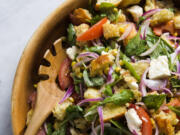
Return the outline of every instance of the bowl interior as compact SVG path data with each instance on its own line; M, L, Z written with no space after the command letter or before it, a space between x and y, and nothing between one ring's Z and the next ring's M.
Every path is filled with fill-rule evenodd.
M12 107L11 107L13 133L15 135L20 135L24 133L24 129L26 128L26 117L29 106L27 102L28 100L28 96L33 89L33 83L34 85L37 81L37 72L43 56L46 50L52 46L53 42L63 35L65 35L68 22L68 16L70 12L76 8L80 7L84 7L88 4L88 0L66 0L66 2L59 7L52 13L48 16L46 20L42 23L38 29L34 34L27 45L21 57L21 59L18 66L15 77L14 82L12 94L12 99L11 103Z

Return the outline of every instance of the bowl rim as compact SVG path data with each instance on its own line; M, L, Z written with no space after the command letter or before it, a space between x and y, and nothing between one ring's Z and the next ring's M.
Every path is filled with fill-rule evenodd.
M50 30L56 25L55 20L54 22L51 20L54 20L59 12L61 11L66 7L71 4L71 3L76 0L63 0L65 1L61 4L53 11L47 16L35 31L30 38L25 47L20 58L16 71L14 77L12 89L11 98L11 117L12 131L13 135L17 135L17 130L15 125L16 123L15 118L14 111L16 111L14 107L17 104L16 93L21 81L22 75L21 71L24 67L24 65L26 61L27 57L26 56L30 55L33 47L34 49L41 40L49 31ZM48 29L45 29L43 28L47 28L48 25ZM36 42L36 44L33 43ZM63 17L60 19L61 20Z

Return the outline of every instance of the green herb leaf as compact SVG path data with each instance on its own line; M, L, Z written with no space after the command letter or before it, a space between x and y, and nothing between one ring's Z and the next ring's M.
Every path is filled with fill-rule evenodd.
M162 95L149 95L142 98L143 103L144 102L148 109L153 109L158 110L159 108L163 103L166 98L166 95L164 94L160 94Z
M101 54L101 52L105 50L105 47L101 46L94 46L92 47L88 47L90 48L86 47L85 49L86 51L95 52L99 54Z
M171 77L170 79L170 83L173 88L180 88L180 82L178 78L176 77Z
M93 83L89 78L87 70L84 70L83 72L83 76L85 84L89 87L95 86L94 85Z
M55 131L51 134L48 135L66 135L66 124L62 125L61 125L60 129L59 129Z
M112 95L114 96L108 97L103 101L101 102L104 104L110 103L114 103L119 105L123 105L127 103L132 101L134 99L134 95L132 91L130 90L122 90L120 93L116 94Z
M136 72L134 68L130 63L125 60L123 60L123 63L125 66L135 78L139 81L140 81L140 77Z
M73 26L73 24L69 24L69 27L67 29L67 43L71 46L76 45L76 34L75 30Z
M112 96L113 95L111 86L110 85L106 85L104 91L103 89L103 93L107 96Z
M180 117L180 107L178 107L168 106L168 108L174 112Z
M105 82L104 83L104 78L102 77L93 77L95 78L91 78L92 83L93 81L93 86L102 86Z
M116 121L112 120L109 121L115 126L121 130L119 131L123 131L121 132L127 135L132 135L132 133L128 130L129 129L123 126L123 125Z
M94 16L90 21L91 25L93 25L97 23L99 21L105 17L106 17L106 14L103 14L102 12L102 14Z
M47 123L47 135L52 135L53 129L53 127L51 123Z
M125 54L128 56L138 56L149 48L148 47L146 44L146 41L141 39L140 36L140 29L136 36L129 41L125 48Z

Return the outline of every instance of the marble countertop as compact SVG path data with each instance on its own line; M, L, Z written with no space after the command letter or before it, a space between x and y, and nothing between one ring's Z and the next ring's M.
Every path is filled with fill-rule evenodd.
M25 46L32 35L33 33L37 28L43 21L47 16L49 14L65 0L0 0L0 49L0 71L1 69L0 78L0 135L12 135L11 120L11 109L10 105L11 99L11 93L13 81L18 62Z

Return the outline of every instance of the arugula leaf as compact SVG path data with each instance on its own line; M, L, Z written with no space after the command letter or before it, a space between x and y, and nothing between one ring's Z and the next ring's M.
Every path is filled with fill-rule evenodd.
M180 117L180 107L178 107L168 106L168 108L174 112Z
M90 21L91 25L93 25L97 23L99 21L105 17L106 17L106 14L103 14L102 12L102 14L94 16Z
M101 54L101 52L105 50L105 47L101 46L94 46L92 47L88 47L90 48L86 47L85 49L86 51L95 52L99 54Z
M93 86L102 86L104 83L104 78L102 77L93 77L95 78L91 78L92 83L93 81Z
M160 94L162 95L149 95L142 98L143 103L144 102L148 109L153 109L158 110L159 108L163 103L166 98L166 95L164 94Z
M127 103L132 101L134 99L134 95L132 91L130 90L122 90L121 92L113 95L114 96L108 97L103 101L102 100L102 104L113 103L119 105L123 105Z
M76 34L75 30L73 26L73 24L69 24L69 27L67 29L67 43L71 46L76 45Z
M104 91L103 89L103 93L107 96L112 96L113 95L111 86L110 85L106 85Z
M66 135L66 124L65 124L60 127L61 128L55 131L51 134L48 135Z
M134 68L130 63L125 60L123 60L123 63L125 66L135 78L139 81L140 81L140 77L136 72Z
M60 125L60 127L65 124L71 120L82 117L83 115L83 110L80 106L73 105L69 106L66 110L66 114L65 118Z
M51 123L47 123L47 135L52 135L53 127Z
M148 47L146 44L146 41L141 39L140 36L140 29L136 36L129 41L125 48L125 54L128 56L138 56L149 48Z
M131 131L130 133L128 129L118 122L113 120L110 120L111 123L115 126L121 130L119 131L123 131L121 132L127 135L132 135Z
M83 76L85 84L89 87L92 87L94 84L93 83L89 78L87 70L84 70L83 72Z
M170 83L173 88L180 88L180 82L178 78L176 77L171 77L170 79Z
M106 2L102 2L99 8L100 12L106 15L111 21L115 21L117 19L118 15L118 10L116 7L115 9L115 5L111 3Z

